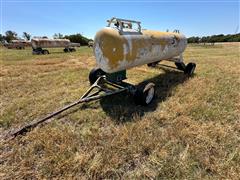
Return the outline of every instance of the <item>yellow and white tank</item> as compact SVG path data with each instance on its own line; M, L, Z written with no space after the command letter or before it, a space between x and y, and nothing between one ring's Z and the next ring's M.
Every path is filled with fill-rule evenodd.
M138 66L162 60L167 60L173 58L182 54L185 49L187 45L187 40L185 36L181 34L172 32L163 32L148 30L141 30L140 22L118 19L114 18L109 21L109 26L104 28L97 32L94 40L94 44L93 49L97 64L102 70L108 73L116 72ZM124 23L133 26L129 23L133 23L135 22L139 25L139 29L135 30L131 28L125 28ZM111 22L115 22L115 27L110 27Z

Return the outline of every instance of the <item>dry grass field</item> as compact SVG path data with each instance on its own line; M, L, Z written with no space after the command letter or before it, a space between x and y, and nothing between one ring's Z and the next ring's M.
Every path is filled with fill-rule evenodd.
M136 85L144 81L150 81L156 84L156 97L153 103L148 107L136 106L132 97L124 93L77 106L57 116L50 122L40 126L23 136L10 141L1 140L0 149L0 179L27 179L58 178L95 179L205 179L239 179L240 174L240 43L220 44L210 46L190 45L184 53L185 62L195 61L197 65L195 76L188 79L182 72L166 67L149 68L145 65L127 71L128 81ZM9 50L1 48L1 60L0 79L1 77L0 131L2 135L8 131L49 113L79 98L89 87L88 76L89 72L95 65L94 57L90 48L82 47L73 53L63 53L62 49L50 49L50 55L31 55L31 49L21 50ZM173 65L172 63L164 62L164 64Z

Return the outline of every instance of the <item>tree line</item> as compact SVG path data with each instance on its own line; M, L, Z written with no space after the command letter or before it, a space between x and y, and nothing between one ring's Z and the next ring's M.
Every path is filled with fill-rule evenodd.
M8 42L8 43L12 41L13 40L15 40L20 39L20 38L16 32L9 30L5 32L5 35L1 34L0 35L0 42ZM29 40L31 39L31 35L29 33L25 32L23 32L22 36L25 40Z
M9 30L4 33L6 34L0 34L0 42L4 43L6 42L10 43L13 40L23 39L28 41L31 40L32 35L26 32L23 32L22 36L18 36L18 34L16 32ZM60 33L55 33L53 36L54 39L69 39L71 42L76 43L80 43L82 45L88 45L88 42L92 40L87 38L82 35L83 34L78 33L70 35L64 35ZM48 38L45 36L43 36L39 38ZM34 36L33 38L35 38Z
M230 34L226 35L222 34L209 36L198 37L198 36L189 37L188 39L188 43L206 43L225 42L240 42L240 33L236 34ZM91 40L79 33L74 34L70 35L64 35L60 33L55 33L53 36L54 39L65 39L63 38L69 39L71 42L75 43L79 43L82 45L88 45L88 42L91 41ZM10 42L13 40L21 39L16 32L9 30L10 31L6 31L4 35L0 34L0 42ZM23 31L22 38L29 41L31 39L32 35L28 33ZM41 37L44 38L48 38L45 36Z
M70 35L65 35L65 36L60 33L55 33L53 36L54 39L64 39L62 38L69 39L71 42L76 43L80 43L82 45L88 45L88 42L93 40L91 39L87 39L89 38L85 37L79 33Z
M236 34L230 34L226 35L222 34L209 36L198 37L198 36L189 37L188 39L188 43L208 43L225 42L240 42L240 33Z

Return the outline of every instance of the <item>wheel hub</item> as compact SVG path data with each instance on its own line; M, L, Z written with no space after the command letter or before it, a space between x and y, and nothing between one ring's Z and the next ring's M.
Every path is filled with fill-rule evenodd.
M154 96L154 88L153 87L149 89L146 99L146 103L149 104L152 100Z

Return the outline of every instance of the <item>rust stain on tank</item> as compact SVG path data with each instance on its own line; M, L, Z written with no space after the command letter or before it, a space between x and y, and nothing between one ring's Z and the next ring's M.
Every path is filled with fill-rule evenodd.
M95 36L99 37L100 47L102 50L103 54L107 59L111 60L109 64L111 68L115 68L119 65L119 61L125 60L129 62L136 60L138 57L138 50L143 49L144 49L149 52L151 52L153 43L155 45L161 45L162 50L164 49L166 45L170 44L169 40L168 39L164 39L160 40L158 38L162 37L167 34L165 33L157 32L146 30L148 31L143 31L143 34L138 36L143 36L136 39L131 39L130 34L128 39L127 40L126 36L118 35L120 34L116 31L109 31L108 29L104 29ZM124 55L124 46L122 45L126 45L130 50ZM130 42L131 44L131 49L130 49L129 44Z
M123 54L123 45L121 44L125 43L123 38L118 37L118 33L115 31L108 31L105 29L104 29L95 36L99 37L99 45L102 51L104 56L108 59L111 60L111 64L110 62L111 67L116 67L119 60L123 59L124 55Z

